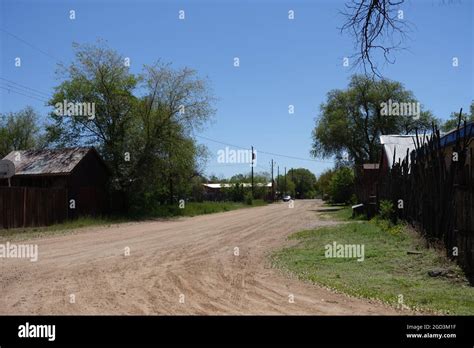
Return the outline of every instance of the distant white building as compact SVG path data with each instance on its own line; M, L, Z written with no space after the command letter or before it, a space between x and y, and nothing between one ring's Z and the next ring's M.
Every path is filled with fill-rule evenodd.
M229 188L234 186L238 183L204 183L206 184L201 184L205 187L206 187L210 189L214 189ZM255 183L255 187L271 187L272 185L271 183L263 184L265 183ZM239 185L241 185L246 188L251 187L252 187L252 183L239 183Z

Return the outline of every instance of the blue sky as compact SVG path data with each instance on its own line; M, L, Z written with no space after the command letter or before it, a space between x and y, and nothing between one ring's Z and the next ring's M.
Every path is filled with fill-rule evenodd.
M314 161L294 159L261 153L258 150L310 160L311 134L320 105L331 89L346 87L351 74L361 71L343 67L342 58L354 54L353 40L339 31L345 19L339 14L345 1L271 1L267 0L215 1L50 1L0 0L0 28L11 34L0 31L0 77L10 80L49 95L60 81L55 74L57 61L69 62L73 59L72 42L93 43L99 38L107 40L110 47L131 58L132 72L139 72L142 66L160 59L177 67L191 67L210 79L214 93L218 99L216 115L200 136L244 147L255 146L258 156L256 171L269 170L272 157L281 168L304 167L318 174L333 165L330 159ZM404 44L408 49L397 53L395 65L385 65L381 72L387 77L401 82L412 91L426 109L431 110L436 117L444 118L461 107L468 111L473 95L473 1L408 0L401 8L411 25L410 38ZM18 111L29 104L45 118L49 110L42 101L0 89L0 112ZM211 156L205 173L227 176L249 170L249 165L217 164L217 150L225 148L223 144L197 138L199 142L208 146ZM233 57L240 57L240 68L233 67ZM69 10L76 10L76 20L69 20ZM185 10L186 20L178 20L179 10ZM295 20L288 20L288 10L295 10ZM452 67L452 57L459 57L459 67ZM21 57L22 67L15 67L15 57ZM289 104L294 105L294 114L287 113ZM0 86L5 86L5 80L0 80Z

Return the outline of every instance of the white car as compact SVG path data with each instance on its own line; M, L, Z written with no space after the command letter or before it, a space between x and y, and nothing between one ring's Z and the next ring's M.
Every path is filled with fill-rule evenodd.
M291 196L290 195L287 195L283 196L283 201L286 202L290 201L291 200Z

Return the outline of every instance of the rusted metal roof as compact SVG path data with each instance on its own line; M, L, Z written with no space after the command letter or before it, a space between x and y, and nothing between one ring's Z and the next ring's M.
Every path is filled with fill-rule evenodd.
M15 175L54 175L69 174L75 167L86 155L89 151L96 151L92 148L77 147L75 148L55 149L35 150L13 151L3 158L13 162L15 166Z

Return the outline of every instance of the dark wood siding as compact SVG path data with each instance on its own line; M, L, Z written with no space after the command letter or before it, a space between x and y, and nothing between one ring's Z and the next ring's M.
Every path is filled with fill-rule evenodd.
M74 169L72 173L67 178L67 185L69 193L69 200L74 198L76 205L76 210L70 210L71 217L86 215L101 215L107 213L107 195L108 175L107 170L104 164L98 156L95 151L90 151L79 163Z
M68 215L67 206L67 189L49 188L13 187L0 187L0 228L13 228L26 227L45 226L61 222L67 219Z
M69 218L74 218L85 215L97 216L107 214L109 210L107 193L108 179L108 172L106 166L95 150L90 150L74 168L70 173L59 174L29 175L18 175L11 178L12 187L8 189L8 181L3 179L0 183L0 219L0 228L6 228L28 226L43 226ZM70 199L75 199L75 209L70 208Z

